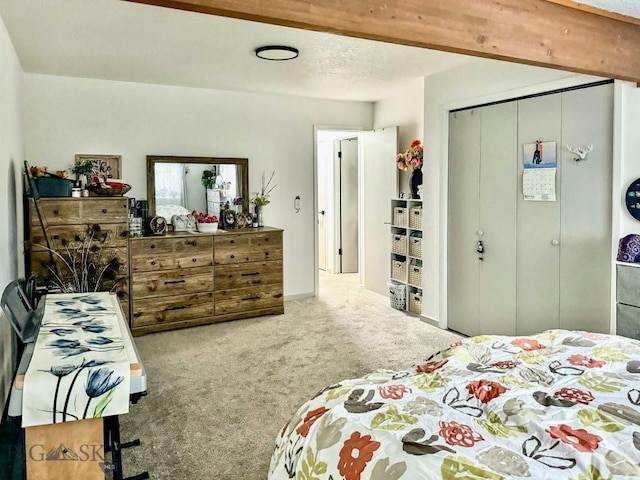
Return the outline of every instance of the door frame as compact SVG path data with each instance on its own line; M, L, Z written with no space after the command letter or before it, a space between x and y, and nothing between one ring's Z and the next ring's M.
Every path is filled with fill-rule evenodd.
M340 132L345 134L344 138L350 138L357 137L360 141L360 133L369 130L362 126L317 125L313 125L313 153L314 157L313 166L313 204L314 226L314 291L313 295L317 297L319 293L319 231L317 219L318 211L318 135L319 131L327 131ZM358 165L359 171L363 166L364 160L362 157L360 143L359 141L358 153ZM358 211L359 230L361 228L362 216L362 202L359 202ZM359 257L359 275L361 276L364 269L363 263ZM362 249L362 236L359 235L358 242L359 256ZM358 182L359 196L362 191L361 177L359 174Z
M439 234L438 239L439 247L438 251L433 253L439 257L438 278L425 288L436 286L439 290L439 299L440 309L438 317L438 327L444 329L448 329L448 290L447 286L448 278L448 200L449 190L448 186L449 174L449 115L452 110L464 109L496 102L508 101L521 97L529 96L593 83L594 79L580 75L523 87L501 92L470 98L441 105L439 111L441 138L441 156L439 160L440 175L439 194L440 211ZM614 119L613 140L614 150L612 170L613 186L620 184L621 146L621 134L620 119L616 105L619 101L616 87L620 81L616 80L614 87ZM618 230L616 221L617 213L613 212L612 241L617 245ZM615 332L615 302L612 302L611 320L612 332ZM619 204L619 193L613 188L612 208ZM615 286L615 262L612 261L612 285Z

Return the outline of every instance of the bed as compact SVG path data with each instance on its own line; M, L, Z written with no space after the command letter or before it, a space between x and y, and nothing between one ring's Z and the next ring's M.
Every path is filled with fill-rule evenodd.
M465 339L434 355L410 370L394 372L377 372L361 378L343 381L325 388L303 405L278 434L269 472L269 479L328 480L504 479L527 477L537 479L604 480L614 478L640 478L640 342L618 336L566 330L551 330L529 337L479 336Z

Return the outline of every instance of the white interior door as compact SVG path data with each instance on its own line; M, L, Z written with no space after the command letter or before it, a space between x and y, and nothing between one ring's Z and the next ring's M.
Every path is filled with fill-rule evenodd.
M331 142L322 141L317 143L317 168L318 176L317 180L318 190L318 215L317 219L318 225L318 268L324 271L327 271L327 227L328 197L327 193L328 187L328 176L329 164L328 160L332 159L331 152Z
M560 328L584 330L595 332L608 332L610 328L611 278L611 216L613 145L613 84L562 93L562 140L558 157L562 164L560 268ZM566 150L566 145L585 147L593 144L593 150L584 161L575 162L576 155Z
M479 262L479 284L478 323L480 332L490 334L515 335L516 331L516 215L517 191L517 102L509 102L496 105L483 107L477 114L482 117L481 149L479 190L480 194L477 240L482 242L484 247L483 260Z
M522 192L523 158L523 145L543 141L556 141L557 152L563 146L558 143L561 139L561 95L555 94L526 99L518 101L518 175L517 240L517 318L516 335L527 335L549 329L558 328L559 311L560 203L562 185L562 163L558 161L556 176L556 201L525 201Z
M398 150L398 127L386 127L361 134L362 144L361 175L363 188L361 212L362 216L363 238L362 242L364 265L362 265L365 288L387 296L388 292L387 283L390 277L390 263L389 259L390 241L390 234L388 213L390 199L397 197L397 176L394 158Z
M358 142L357 138L338 140L340 145L339 150L340 177L339 184L340 200L339 205L340 241L339 245L340 267L340 273L358 273L358 155Z
M480 260L476 251L478 238L476 233L479 228L479 200L481 136L481 114L479 108L450 113L449 124L450 133L449 152L448 206L448 287L447 321L449 329L469 335L477 335L479 331L478 321L479 279Z

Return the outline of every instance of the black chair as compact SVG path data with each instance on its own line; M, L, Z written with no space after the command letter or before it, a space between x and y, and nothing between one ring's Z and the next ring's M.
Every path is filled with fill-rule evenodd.
M18 337L23 344L34 342L37 336L44 308L44 302L40 302L36 294L34 277L29 277L28 279L20 278L9 283L5 288L1 297L0 304Z

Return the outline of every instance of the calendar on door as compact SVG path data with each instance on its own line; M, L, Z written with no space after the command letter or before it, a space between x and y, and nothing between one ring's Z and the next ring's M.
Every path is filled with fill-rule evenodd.
M548 142L536 141L537 142L523 145L523 195L525 200L530 201L556 201L556 175L557 167L556 142Z

